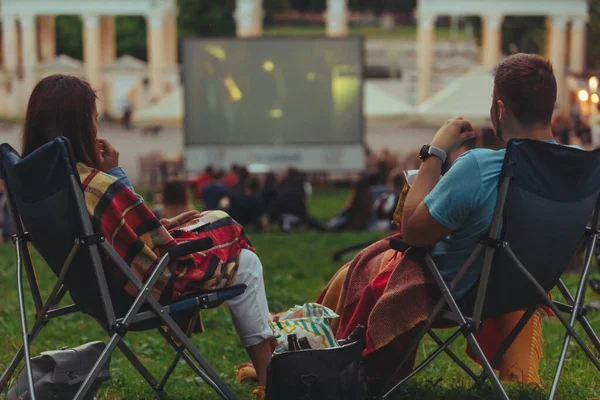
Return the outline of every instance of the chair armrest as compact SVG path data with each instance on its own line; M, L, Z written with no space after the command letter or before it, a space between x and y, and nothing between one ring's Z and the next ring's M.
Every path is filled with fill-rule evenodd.
M398 237L394 237L389 240L389 245L391 250L392 249L400 252L404 252L407 250L411 247L407 242Z
M173 303L169 305L169 313L176 313L191 309L198 308L204 309L209 308L222 302L236 297L244 293L247 287L243 284L239 284L228 287L203 292L187 299L181 300Z
M418 247L412 246L402 239L403 238L398 237L394 237L389 240L389 243L390 249L395 250L400 252L404 252L411 248L418 249L427 253L431 250L430 249L426 247Z
M194 253L199 252L210 249L213 245L212 239L208 237L200 239L179 244L175 246L168 249L167 253L172 259L188 255Z

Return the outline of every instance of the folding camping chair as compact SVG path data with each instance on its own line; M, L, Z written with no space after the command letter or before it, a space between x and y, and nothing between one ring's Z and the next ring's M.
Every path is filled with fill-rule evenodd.
M30 346L42 329L50 320L78 312L86 313L98 321L110 338L104 350L75 396L76 400L83 399L103 366L117 347L157 393L161 392L181 357L223 399L236 399L235 395L208 363L177 324L173 318L197 316L200 309L205 309L243 293L246 285L236 285L228 288L200 293L170 304L161 304L150 295L151 289L172 259L212 247L212 241L208 238L178 245L170 249L159 261L155 269L145 282L141 282L132 272L127 264L101 234L93 231L68 139L58 138L22 159L8 144L0 145L0 176L5 180L10 207L18 230L13 239L16 247L18 291L23 344L7 367L0 380L0 392L4 389L21 360L25 357L25 362L31 399L35 400L30 363ZM159 383L122 340L129 331L155 329L160 332L178 354ZM58 278L46 302L42 301L28 247L28 241L36 248ZM27 274L36 310L35 322L31 330L27 331L23 286L23 269ZM128 295L123 288L128 279L139 289L139 295L134 298ZM75 304L57 307L68 291ZM171 335L182 344L177 345ZM170 332L163 330L166 325Z
M548 306L567 330L550 394L550 400L555 398L570 339L574 339L600 372L600 362L573 328L575 321L579 322L595 348L600 355L600 341L585 316L587 311L583 306L587 281L590 273L591 262L600 227L600 151L587 152L577 149L531 140L511 140L508 144L499 183L498 197L489 234L485 234L470 259L474 259L483 251L484 261L478 284L460 301L456 301L451 294L470 265L469 260L448 288L427 249L411 249L424 252L426 265L441 293L441 297L406 353L400 360L399 372L426 333L430 335L439 347L410 373L380 397L385 400L402 384L414 376L441 353L445 352L478 383L490 379L497 397L509 399L493 369L540 305ZM518 310L527 310L489 363L473 334L485 319L506 314ZM582 240L586 245L585 262L576 294L573 297L560 278L566 269L575 251L582 245ZM483 373L479 376L463 363L447 347L461 335L465 337L483 367ZM459 329L443 342L432 330L437 326L447 326L449 322ZM568 304L551 300L547 293L556 286ZM407 251L410 246L398 239L391 239L390 247L399 251Z

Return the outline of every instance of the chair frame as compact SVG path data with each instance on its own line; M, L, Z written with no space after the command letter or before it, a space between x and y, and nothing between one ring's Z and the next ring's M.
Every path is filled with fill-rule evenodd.
M110 338L105 348L75 395L74 400L84 399L101 370L117 346L125 356L156 393L161 393L181 357L222 399L238 399L233 392L213 369L189 339L195 319L194 317L186 334L169 315L181 311L206 309L224 299L215 291L198 294L194 297L164 306L150 295L152 288L172 259L183 255L205 250L211 246L203 239L178 245L171 249L159 261L154 271L145 283L141 282L101 233L94 233L79 181L74 175L69 175L71 189L75 196L75 201L84 236L76 238L52 290L45 302L41 296L28 246L30 239L23 227L14 201L7 186L7 192L10 211L16 224L17 233L12 237L16 252L18 296L23 344L13 357L0 378L0 393L4 390L20 362L24 357L31 400L35 400L30 361L30 346L50 320L81 311L75 304L62 307L58 306L68 291L63 284L76 254L83 248L88 248L92 267L98 285L107 325L102 327ZM132 324L156 319L169 329L168 334L162 326L156 329L174 349L176 356L159 383L125 343L124 338ZM123 318L116 318L100 256L100 248L140 292ZM26 311L23 284L23 269L27 275L35 308L35 321L31 330L27 329ZM245 285L232 286L231 298L243 293ZM139 312L144 303L151 310ZM172 336L182 344L177 345Z
M501 222L512 174L510 166L501 176L496 204L489 233L483 237L471 256L448 287L427 249L418 248L425 253L425 262L442 295L434 307L429 317L410 344L405 354L401 357L399 366L384 387L388 388L377 397L383 400L387 399L402 385L423 369L441 353L445 353L478 384L482 384L489 378L497 398L508 400L509 398L494 370L508 349L533 315L538 306L542 304L548 306L566 329L566 333L549 397L550 400L555 400L570 341L572 337L593 364L600 372L600 360L592 353L583 340L574 330L575 322L578 321L600 355L600 340L587 319L584 304L586 286L591 270L591 262L600 230L600 197L595 204L591 225L584 231L587 243L584 266L576 293L573 297L561 278L556 286L566 300L567 304L554 301L520 261L511 248L510 243L498 240L501 232ZM532 284L540 296L541 301L530 305L513 330L504 341L490 363L486 358L474 335L475 331L481 326L484 302L494 257L497 251L506 252L526 279ZM465 316L452 294L452 289L457 286L474 259L481 251L485 251L484 262L479 281L474 309L471 317ZM438 347L405 378L394 384L394 379L409 360L411 355L418 347L421 339L427 334L432 338ZM459 359L448 347L461 335L465 337L478 359L483 369L482 373L478 375ZM446 341L442 341L433 331L435 322L440 318L452 321L458 325L458 329ZM398 238L392 238L389 245L392 249L403 252L412 247ZM568 320L562 313L569 314ZM445 311L448 306L451 311Z

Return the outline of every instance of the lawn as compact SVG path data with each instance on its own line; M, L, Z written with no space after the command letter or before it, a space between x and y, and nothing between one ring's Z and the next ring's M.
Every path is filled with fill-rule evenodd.
M266 287L270 306L273 311L281 311L294 305L314 300L322 287L339 266L330 259L334 250L352 243L379 239L381 234L364 232L336 234L303 233L287 234L255 234L251 236L264 265ZM234 372L237 365L248 360L239 343L226 308L222 307L203 313L206 332L192 339L216 369L233 388L241 399L252 399L253 384L234 384ZM423 372L417 380L399 393L397 399L464 399L491 398L490 387L474 388L469 378L442 356ZM20 343L13 247L8 245L0 245L0 301L3 306L0 315L0 365L2 370ZM105 336L94 322L85 316L73 315L48 324L32 349L33 353L65 346L74 346L94 340L104 340ZM579 349L572 345L560 389L560 399L587 399L600 398L600 375L586 359ZM116 352L111 363L112 381L104 386L100 394L100 399L152 399L152 392L120 353ZM160 375L171 359L172 353L157 332L130 333L126 339L155 375ZM203 398L212 399L217 397L183 363L176 370L163 398L180 400ZM547 320L544 326L544 359L540 370L544 386L549 387L564 334L555 321ZM317 190L311 207L315 215L323 219L330 217L343 202L347 192L337 189ZM545 394L529 388L509 385L511 399L543 399ZM45 294L49 293L52 277L47 268L40 268L38 276ZM594 327L600 332L600 312L588 314ZM419 352L421 358L434 345L426 339ZM464 359L464 341L459 341L453 348ZM567 276L570 287L576 284L577 276ZM36 265L43 266L42 262L36 257Z

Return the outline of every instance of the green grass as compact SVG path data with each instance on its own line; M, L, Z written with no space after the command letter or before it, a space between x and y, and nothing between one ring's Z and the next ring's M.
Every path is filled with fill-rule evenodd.
M322 287L339 266L330 259L334 250L353 243L381 238L382 234L362 233L321 234L313 233L278 234L252 234L252 238L264 265L266 288L271 311L282 311L294 305L314 300ZM202 313L207 332L193 337L193 341L213 366L233 388L241 399L252 399L253 384L238 385L233 382L235 367L248 359L239 343L225 306ZM487 399L492 397L490 387L475 388L467 376L450 362L445 356L441 356L412 383L399 392L397 399ZM20 344L20 340L13 247L7 244L0 246L0 351L0 368L4 367ZM57 321L50 322L32 348L33 355L45 350L77 345L94 340L106 340L105 336L94 322L82 315L72 315ZM586 359L579 349L572 345L560 388L560 399L589 399L600 398L600 375ZM117 350L111 362L112 381L104 386L100 394L100 399L150 399L154 394ZM126 340L157 377L171 361L172 353L157 332L127 334ZM183 363L177 369L166 389L165 399L212 399L217 397ZM547 320L544 324L544 358L540 370L545 387L549 387L563 337L563 331L557 321ZM339 189L317 189L311 205L313 213L323 219L332 215L345 200L347 192ZM541 399L548 394L527 387L508 385L511 399ZM49 294L53 277L46 268L40 268L38 277L44 294ZM593 326L600 332L600 312L588 314ZM425 340L419 351L419 358L434 347L431 340ZM464 341L459 340L452 348L464 359ZM568 285L572 287L577 283L577 276L567 276ZM39 266L44 265L36 255L34 262Z
M350 35L364 36L368 38L399 39L416 39L416 26L399 25L390 31L385 31L377 26L350 26ZM264 28L263 35L268 36L300 36L325 35L326 31L325 25L306 25L294 26L284 25L282 26L269 26ZM450 36L450 29L446 27L438 27L436 30L436 39L448 39ZM464 39L464 31L458 31L458 39Z

